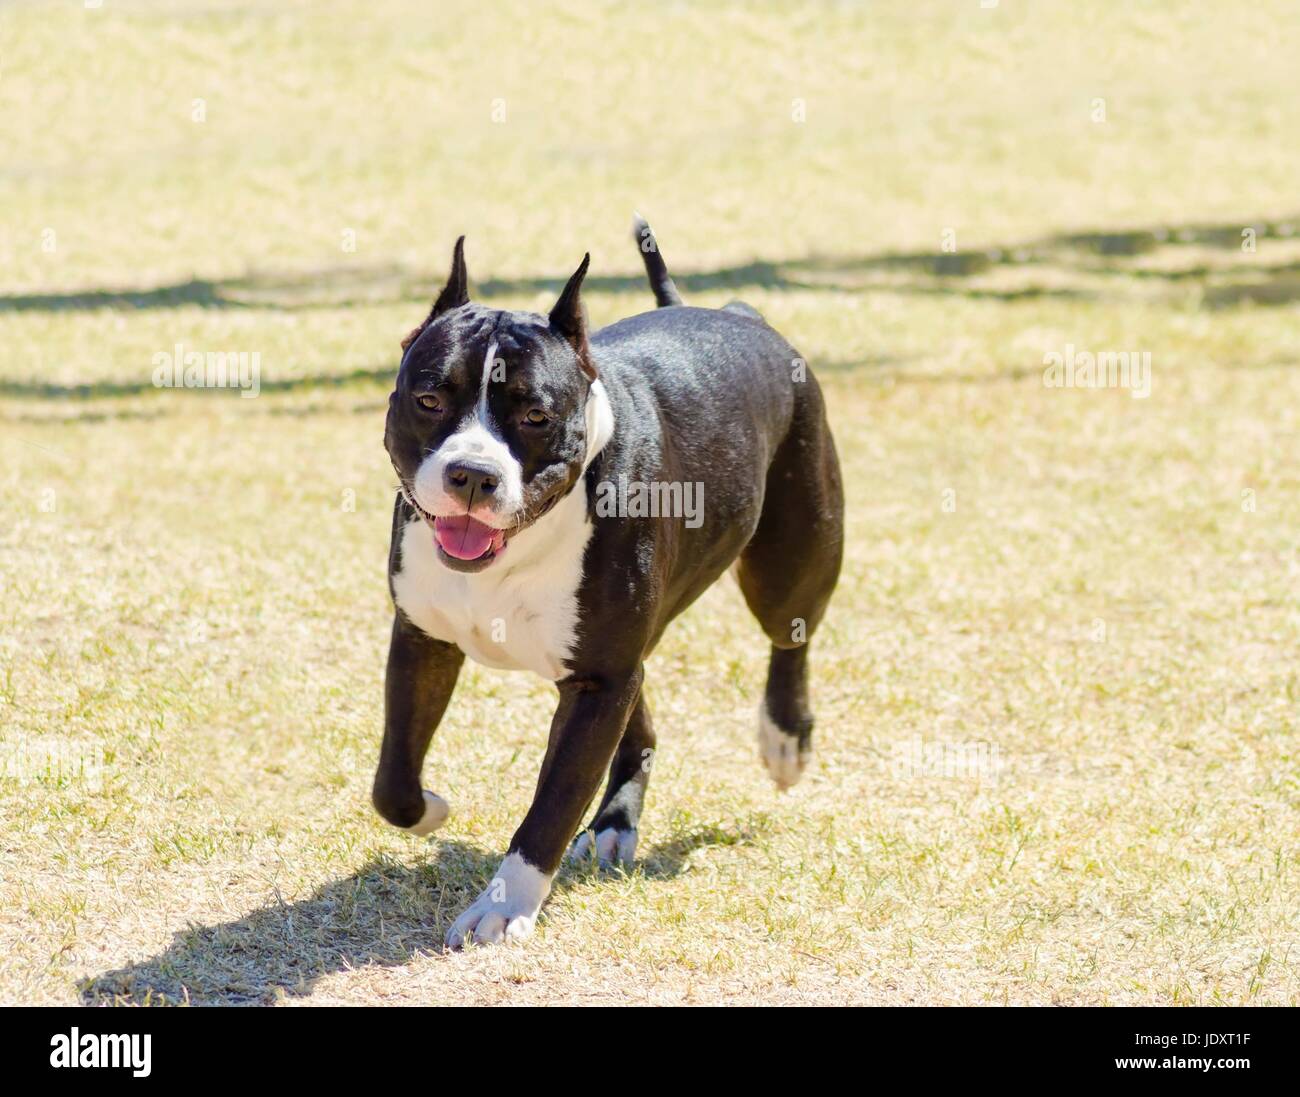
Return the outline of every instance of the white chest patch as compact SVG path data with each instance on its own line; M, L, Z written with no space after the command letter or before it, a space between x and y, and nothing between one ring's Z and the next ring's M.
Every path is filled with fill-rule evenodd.
M418 628L435 638L455 644L472 660L492 668L531 671L555 681L570 673L566 664L576 640L578 589L582 579L584 553L593 530L588 514L585 482L580 482L544 519L513 537L499 560L483 572L468 574L451 571L438 561L431 528L419 517L408 523L401 536L400 571L392 577L396 604Z

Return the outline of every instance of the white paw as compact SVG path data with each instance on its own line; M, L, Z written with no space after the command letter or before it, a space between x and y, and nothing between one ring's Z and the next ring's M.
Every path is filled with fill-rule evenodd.
M780 790L784 791L794 786L802 777L811 752L800 750L797 736L786 733L769 717L765 701L760 705L758 739L761 756L772 778Z
M526 862L519 854L511 853L506 856L493 879L480 895L455 921L447 931L445 939L446 947L453 950L462 949L468 944L490 944L526 938L533 932L538 913L550 889L551 877Z
M581 863L590 859L593 849L600 867L621 866L629 869L633 863L639 834L635 829L621 830L610 827L594 833L590 830L582 832L572 843L567 855L570 862Z
M427 790L423 790L423 796L425 804L424 814L418 822L407 828L408 832L418 836L426 836L441 827L450 814L450 807L446 800Z

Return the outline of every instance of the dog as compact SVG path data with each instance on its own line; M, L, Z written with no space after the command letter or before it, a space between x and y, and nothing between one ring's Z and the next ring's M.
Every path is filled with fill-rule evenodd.
M798 782L810 756L813 718L808 699L808 648L837 583L842 554L844 510L841 474L820 388L799 353L752 308L737 301L717 310L684 306L649 226L638 217L633 226L657 307L589 334L580 294L591 256L585 256L547 315L491 308L470 301L462 235L455 245L450 275L425 320L407 336L386 419L385 444L400 483L393 516L388 578L395 611L386 671L384 731L372 801L383 819L416 835L430 834L449 816L447 801L421 787L421 764L453 692L465 656L490 667L532 671L556 683L559 697L535 794L493 880L446 931L446 948L529 936L564 855L627 867L633 859L656 739L643 689L644 664L669 624L727 570L733 568L748 606L772 644L758 731L761 757L781 790ZM689 495L697 506L694 515L661 512ZM579 825L607 773L604 795L585 829Z

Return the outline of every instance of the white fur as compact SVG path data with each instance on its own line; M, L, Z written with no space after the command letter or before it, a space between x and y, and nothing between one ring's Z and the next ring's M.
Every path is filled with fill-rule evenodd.
M607 394L601 381L596 380L591 383L589 395L585 408L587 446L584 462L584 470L609 441L613 434L615 423L613 412Z
M764 700L760 705L758 739L761 755L771 776L780 790L784 791L797 784L804 772L810 752L800 750L797 736L784 731L772 720Z
M637 829L606 827L593 834L591 830L584 831L573 841L568 852L569 860L580 863L586 861L594 848L597 860L602 867L620 865L630 869L634 861L638 838ZM642 793L633 780L627 780L611 798L605 810L613 812L621 808L626 811L632 806L631 801Z
M450 806L446 800L427 790L423 790L423 796L425 804L424 812L419 822L405 829L417 836L426 836L441 827L450 814Z
M620 865L630 868L634 861L638 837L638 830L620 830L610 827L597 832L594 836L594 849L598 863L603 866ZM584 830L572 843L568 855L569 860L581 864L589 858L593 849L593 832Z
M510 539L500 559L479 573L460 573L447 568L438 558L431 528L421 519L412 519L402 532L399 572L392 577L396 603L412 622L430 636L455 644L477 663L500 669L527 669L554 681L568 674L567 662L577 637L577 590L581 582L584 553L593 530L588 514L586 486L580 483L543 518ZM606 443L613 432L613 415L602 386L595 381L587 405L588 443L584 469Z
M505 857L493 879L480 895L455 921L448 930L444 941L449 949L459 949L470 943L482 944L521 939L532 934L540 907L549 893L552 877L531 865L515 852Z

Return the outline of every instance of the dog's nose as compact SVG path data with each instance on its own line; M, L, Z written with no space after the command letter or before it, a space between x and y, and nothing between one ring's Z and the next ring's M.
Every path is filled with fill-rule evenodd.
M448 465L445 474L445 486L448 493L468 504L472 498L492 495L496 490L500 481L500 472L495 466L463 461Z

